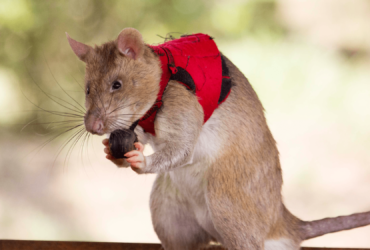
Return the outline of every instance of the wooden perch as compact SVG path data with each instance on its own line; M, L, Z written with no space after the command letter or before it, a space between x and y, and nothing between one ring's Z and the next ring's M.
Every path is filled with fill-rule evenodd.
M160 244L129 243L114 243L92 242L79 242L57 241L33 241L11 240L0 240L0 250L51 250L49 249L58 250L75 250L79 249L88 250L159 250L163 249ZM317 248L303 247L302 250L365 250L367 249L351 248ZM209 250L226 250L219 246L213 246L206 249Z

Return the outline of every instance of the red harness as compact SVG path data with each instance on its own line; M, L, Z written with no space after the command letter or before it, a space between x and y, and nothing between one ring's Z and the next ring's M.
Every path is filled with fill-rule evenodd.
M160 84L160 90L156 102L146 114L140 119L138 123L145 131L155 135L154 124L155 117L158 110L162 105L162 97L169 80L175 80L184 85L198 97L199 102L203 108L204 114L204 123L208 120L220 103L221 86L223 81L223 67L220 53L214 41L210 36L203 34L186 35L178 39L172 40L156 46L148 45L159 57L161 62L162 74ZM226 75L224 78L230 79ZM222 101L226 100L226 95Z

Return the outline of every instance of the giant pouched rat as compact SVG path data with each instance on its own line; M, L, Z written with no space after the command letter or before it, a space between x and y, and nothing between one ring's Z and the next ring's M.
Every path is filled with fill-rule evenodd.
M198 249L216 240L229 249L275 249L288 250L299 249L301 241L329 233L364 226L370 223L370 212L313 221L303 221L291 214L283 204L281 193L282 175L276 143L266 123L261 103L248 81L235 65L222 55L232 86L227 98L214 111L204 124L205 111L196 94L179 81L170 79L163 93L162 100L163 104L157 111L154 122L155 133L148 133L139 125L135 129L139 142L134 145L137 149L125 154L128 159L115 159L110 152L107 139L103 141L108 158L119 167L130 167L139 174L148 173L158 173L151 193L150 206L154 228L165 249L188 250ZM85 87L86 91L86 103L85 128L91 133L101 135L110 133L118 129L127 129L150 110L156 102L160 89L160 84L163 71L158 54L149 46L144 43L141 34L133 28L123 29L117 39L94 48L74 40L67 35L69 43L76 55L86 63ZM150 143L155 152L149 156L142 156L145 143Z

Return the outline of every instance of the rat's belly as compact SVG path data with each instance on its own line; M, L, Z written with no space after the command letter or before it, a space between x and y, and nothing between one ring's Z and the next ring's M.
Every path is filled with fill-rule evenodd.
M206 200L206 195L207 183L206 178L207 166L203 165L203 163L197 163L195 164L188 165L170 172L169 173L171 180L176 188L183 198L185 198L190 208L194 214L199 225L214 238L220 241L220 237L214 226L212 219L209 212L208 206Z

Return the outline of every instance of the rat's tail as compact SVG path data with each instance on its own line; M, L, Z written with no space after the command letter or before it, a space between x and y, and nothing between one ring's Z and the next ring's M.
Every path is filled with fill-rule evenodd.
M301 231L302 240L306 240L326 234L359 227L365 226L370 224L370 212L366 212L362 213L358 213L346 216L341 216L333 218L327 218L315 221L303 222L302 226L300 231Z

